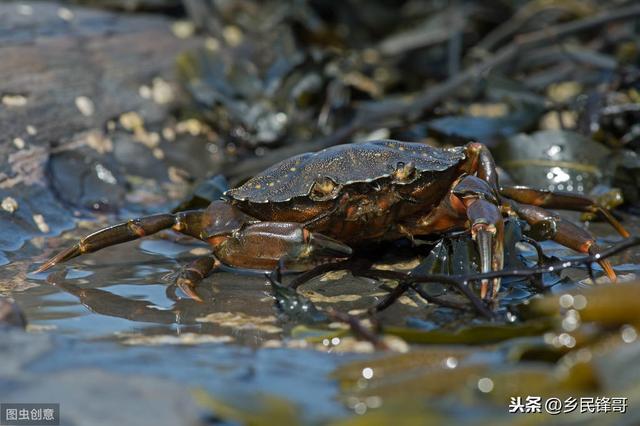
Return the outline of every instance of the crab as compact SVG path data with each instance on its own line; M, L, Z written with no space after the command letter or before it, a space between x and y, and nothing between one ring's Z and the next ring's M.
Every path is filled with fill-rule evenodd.
M592 235L584 229L550 212L546 208L572 210L600 214L625 238L630 235L611 213L586 196L565 192L555 192L518 186L500 187L494 161L487 147L475 141L459 147L437 148L423 144L388 140L334 146L314 153L306 153L283 160L238 187L228 190L220 200L213 202L205 209L147 216L99 230L42 264L37 273L80 255L169 229L209 242L213 254L199 258L182 268L175 281L191 298L201 300L196 290L197 283L222 264L237 268L270 270L280 265L295 271L305 271L327 262L344 260L360 247L376 242L439 235L451 230L464 229L469 230L478 248L481 273L503 269L504 216L516 216L528 223L540 239L550 239L581 253L597 254L599 249ZM495 299L500 285L499 279L481 281L480 296L487 299ZM609 261L602 258L599 262L610 279L615 280L616 275Z

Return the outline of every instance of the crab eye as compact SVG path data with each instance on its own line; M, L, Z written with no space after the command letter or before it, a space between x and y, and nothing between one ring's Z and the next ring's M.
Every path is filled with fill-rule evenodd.
M417 172L415 166L413 162L406 163L402 162L398 162L392 176L395 183L410 183L414 181L417 177Z
M318 177L314 183L312 188L311 193L312 198L319 200L327 199L333 196L337 190L338 186L331 178L327 177Z

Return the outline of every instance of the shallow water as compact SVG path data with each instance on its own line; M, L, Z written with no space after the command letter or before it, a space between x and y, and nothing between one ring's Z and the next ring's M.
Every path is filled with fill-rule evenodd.
M26 275L30 288L13 290L11 295L26 313L32 337L47 340L49 347L24 368L25 373L15 376L14 381L29 373L48 376L61 371L80 371L97 368L110 374L127 376L131 374L163 378L176 383L187 393L196 388L202 388L219 397L232 398L249 398L263 393L279 396L293 402L310 418L319 418L330 412L333 416L346 411L336 398L337 386L327 375L351 355L336 356L311 349L262 348L265 342L279 342L282 334L276 326L272 299L268 297L264 277L219 272L202 284L200 291L208 302L199 303L172 293L164 276L195 256L187 252L192 249L201 249L202 245L178 244L170 241L149 239L103 250L98 254L87 255L51 272ZM197 320L215 312L229 312L239 316L240 325L230 326ZM28 258L11 263L9 270L33 269ZM22 348L18 345L8 356L20 357ZM19 398L23 391L9 391L9 399ZM264 318L269 327L262 327L259 318ZM4 280L13 274L5 269ZM75 405L76 401L68 400L66 404ZM3 394L9 390L4 385Z
M345 362L379 355L341 353L340 345L310 345L289 335L294 325L278 316L264 276L225 272L214 273L197 288L205 302L199 303L187 298L170 285L167 275L205 251L206 246L168 233L110 248L75 259L42 274L28 273L41 261L87 231L74 230L46 241L34 240L20 252L10 253L11 263L0 272L0 281L24 311L29 321L28 340L13 336L5 342L9 358L22 358L26 347L39 338L45 348L22 365L0 389L11 401L31 397L35 385L28 378L34 375L53 388L60 377L77 378L79 388L93 385L82 382L88 370L98 370L108 377L126 380L116 386L129 386L126 381L130 376L161 379L174 386L167 394L189 399L193 389L204 389L216 398L238 402L242 408L250 407L262 395L275 395L293 403L306 420L315 422L347 415L353 411L344 405L338 385L330 374ZM335 279L316 279L301 289L321 307L331 306L343 312L370 307L385 294L379 282L348 276ZM416 297L406 297L383 313L381 318L389 324L416 326L425 329L437 329L448 323L450 327L467 323L469 318L439 310L428 316L424 301ZM78 395L63 386L55 395L71 411L76 422L87 414L78 409ZM636 252L631 251L615 259L623 274L637 273ZM503 298L511 303L530 298L531 292L515 286ZM553 243L543 243L546 253L560 256L576 255ZM554 286L554 292L575 286L572 282ZM107 386L104 391L107 399L118 391ZM606 234L603 243L617 241L617 237ZM586 277L586 271L575 270L576 279ZM606 233L606 228L598 224L595 231ZM97 417L85 424L101 424ZM160 397L150 405L166 403ZM140 404L137 399L122 403ZM156 384L150 384L149 392L153 392Z

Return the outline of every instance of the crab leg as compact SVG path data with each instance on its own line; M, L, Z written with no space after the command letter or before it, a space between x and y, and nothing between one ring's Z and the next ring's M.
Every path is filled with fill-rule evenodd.
M150 235L162 230L171 228L179 232L199 238L203 211L196 210L174 214L159 214L135 219L99 230L83 238L76 244L53 257L40 266L35 272L43 272L58 264L87 253L94 252L107 247L137 239Z
M570 210L584 212L589 212L598 214L610 223L622 237L628 238L630 234L618 220L605 208L596 204L593 200L584 195L565 192L534 189L524 186L507 186L500 189L501 194L515 201L545 208Z
M329 237L308 231L302 224L291 222L261 222L247 223L248 216L238 212L226 203L212 203L207 209L168 214L153 215L132 220L100 230L81 239L78 243L50 259L38 268L35 272L42 272L56 265L86 253L94 252L106 247L137 239L165 229L170 229L209 242L217 259L212 256L197 259L179 271L175 282L187 295L197 300L202 300L195 291L195 285L205 277L222 262L232 267L272 270L281 259L290 264L293 269L307 269L329 260L339 260L350 256L352 252L351 248Z
M221 264L214 256L204 256L196 259L181 268L178 272L175 279L175 284L190 298L203 303L203 300L197 292L196 289L197 284L205 278L215 269Z
M599 247L596 245L594 237L587 231L568 221L556 216L542 208L535 206L510 201L509 203L513 209L519 216L530 224L539 235L534 236L535 239L551 239L566 247L573 249L581 253L595 255L599 253ZM609 261L601 258L598 262L612 281L616 281L616 274Z

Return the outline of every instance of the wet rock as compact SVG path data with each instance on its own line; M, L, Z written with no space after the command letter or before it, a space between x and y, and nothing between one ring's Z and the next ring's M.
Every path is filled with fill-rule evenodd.
M58 198L74 208L79 208L83 210L106 211L118 211L123 203L126 190L126 182L113 158L107 155L92 155L83 150L60 153L52 156L49 161L49 170L51 178L51 186Z
M74 17L71 25L63 25L59 14L60 5L53 2L3 2L0 6L0 13L3 17L4 29L0 35L0 53L4 59L0 65L0 94L18 94L25 99L18 105L0 109L0 122L5 140L20 138L26 147L33 145L41 146L56 145L87 129L100 129L111 119L127 111L140 111L147 121L164 117L169 105L156 103L139 95L139 88L160 76L171 76L174 67L175 53L193 46L195 40L178 40L171 32L169 20L158 16L117 14L84 8L68 7ZM93 114L85 114L77 107L78 99L87 99L93 106ZM2 149L16 150L12 144Z
M8 190L0 188L0 198L11 195L17 202L17 208L13 213L0 209L0 250L9 251L17 250L27 241L39 236L52 235L73 227L74 221L69 211L54 195L48 188L42 185L31 185L20 183Z
M171 31L171 21L160 16L119 14L74 6L62 7L59 2L1 2L0 13L4 25L0 35L0 55L6 60L0 61L0 125L5 143L0 145L0 251L15 251L38 236L55 235L74 226L74 215L80 210L119 211L123 206L143 200L157 206L171 197L159 182L153 182L157 190L152 195L147 180L141 189L124 179L130 172L113 157L113 141L110 136L115 118L133 111L150 127L162 131L175 97L142 96L142 88L163 81L166 93L170 91L176 53L194 47L196 39L177 39ZM155 159L146 166L162 170L166 182L168 165ZM139 190L131 198L124 197L134 190ZM5 255L0 253L0 263L6 263ZM161 157L164 152L156 151L156 157ZM150 153L152 149L140 145Z
M609 183L612 170L608 170L607 163L610 150L604 146L575 132L559 130L546 130L530 134L518 134L507 139L499 148L496 153L496 159L517 183L544 189L574 192L587 193L599 183Z

